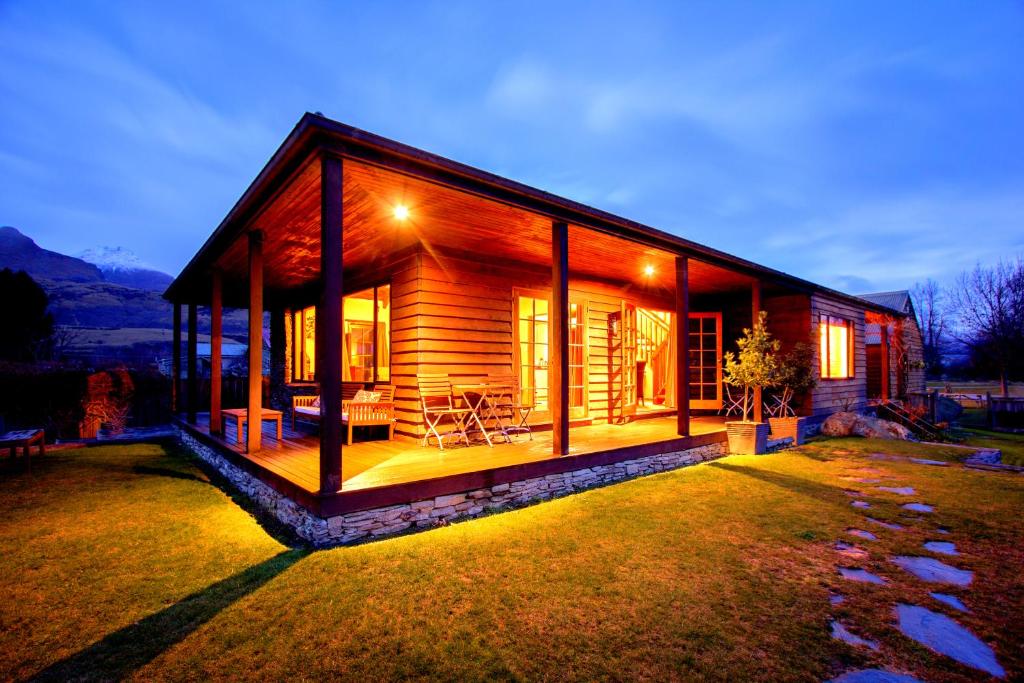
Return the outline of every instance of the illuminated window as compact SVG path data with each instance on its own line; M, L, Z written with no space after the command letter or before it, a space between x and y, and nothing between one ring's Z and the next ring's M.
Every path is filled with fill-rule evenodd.
M853 377L853 326L849 320L826 315L822 315L820 322L820 357L821 377L831 379L843 379Z
M343 297L343 332L342 381L377 382L390 382L390 285L382 285ZM313 381L317 379L315 373L316 311L313 306L293 312L291 321L293 346L292 351L292 382Z
M293 330L293 350L292 381L313 381L315 377L315 307L311 306L294 312L292 320Z

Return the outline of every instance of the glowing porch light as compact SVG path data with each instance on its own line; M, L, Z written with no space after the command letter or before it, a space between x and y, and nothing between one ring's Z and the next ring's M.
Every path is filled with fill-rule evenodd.
M394 218L397 220L402 221L406 220L409 216L409 209L405 205L399 204L394 207L393 212Z
M650 277L655 273L655 269L653 265L648 264L644 267L644 271L643 271L645 276Z

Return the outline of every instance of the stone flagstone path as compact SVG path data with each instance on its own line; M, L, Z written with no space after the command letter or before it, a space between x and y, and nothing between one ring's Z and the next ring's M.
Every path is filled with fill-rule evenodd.
M936 583L947 583L959 586L969 586L973 579L973 572L968 570L962 570L944 563L939 560L927 557L898 556L890 560L896 565L925 581Z
M948 656L963 664L986 672L995 677L1005 677L1005 671L998 662L992 649L969 631L944 615L916 605L899 604L896 609L900 630L907 636L938 653Z
M930 649L966 665L1001 678L1006 675L990 647L967 629L945 615L920 606L900 603L896 608L899 629L903 634ZM932 557L896 556L889 561L924 581L966 587L972 583L974 572L954 567ZM848 672L834 679L829 683L922 683L912 676L879 669L866 669ZM836 618L830 622L831 637L851 645L879 650L879 643L857 636ZM836 567L843 579L872 584L886 584L888 580L859 567ZM850 559L865 559L868 551L840 539L833 545L838 554ZM934 553L950 556L960 556L953 542L930 540L923 544L924 549ZM931 591L930 597L953 609L964 612L970 611L957 596ZM915 488L908 486L876 486L880 490L903 496L916 495ZM918 501L901 505L904 510L922 513L932 513L935 507ZM845 533L867 540L876 541L878 536L864 530L849 526ZM866 516L867 520L886 529L897 531L905 529L901 525ZM908 458L916 464L946 467L948 462L921 458ZM845 597L836 591L830 591L829 600L832 606L843 604ZM904 457L872 453L871 458L883 460L908 460ZM854 478L845 476L841 478L871 484L881 483L881 478ZM872 507L865 501L855 500L850 503L854 508L865 509ZM843 489L850 497L858 497L864 495L858 491ZM939 526L934 532L948 535L949 528ZM887 478L893 478L872 467L871 472ZM923 517L912 517L909 522L921 522Z

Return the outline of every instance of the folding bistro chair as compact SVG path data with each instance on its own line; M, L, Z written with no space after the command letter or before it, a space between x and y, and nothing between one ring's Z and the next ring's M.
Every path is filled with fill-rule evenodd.
M742 415L743 407L743 394L737 390L734 395L734 391L729 384L723 382L723 403L718 412L719 415L729 416L735 414Z
M422 409L427 431L423 440L423 446L428 445L431 434L437 439L440 451L444 449L443 442L445 437L457 437L469 445L468 428L474 421L484 434L483 426L474 410L469 407L456 407L453 396L451 383L447 375L420 375L417 379ZM443 434L438 430L446 419L452 423L452 429Z
M518 378L514 375L493 375L488 377L488 382L495 385L509 386L509 393L496 397L492 405L494 413L498 418L502 433L508 438L510 434L527 433L532 442L532 432L528 420L534 407L523 403ZM499 420L507 419L507 425L501 425Z

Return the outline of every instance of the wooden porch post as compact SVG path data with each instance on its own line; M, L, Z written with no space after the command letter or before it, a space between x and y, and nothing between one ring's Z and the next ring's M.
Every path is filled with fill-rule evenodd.
M257 229L248 232L249 260L249 305L248 328L248 393L246 450L250 453L259 452L262 444L262 405L263 285L263 233Z
M222 275L218 269L214 269L211 275L211 344L210 361L211 365L210 388L210 434L221 434L223 431L221 411L222 381Z
M754 280L751 290L752 298L752 326L758 323L759 313L762 309L762 288L760 280ZM762 389L759 387L754 389L753 404L753 421L759 423L763 421Z
M679 436L690 436L690 412L689 408L690 392L689 331L688 260L688 256L676 256L676 304L675 309L676 323L676 379L677 431Z
M173 304L172 359L172 374L171 399L172 413L176 414L180 412L181 408L180 401L180 379L182 362L181 335L181 305L176 300Z
M187 418L190 423L195 424L198 404L197 350L197 305L193 303L188 303L187 338Z
M567 455L569 451L569 357L568 349L569 331L568 258L568 225L564 222L554 221L552 225L552 290L550 367L549 365L552 404L553 454L557 456Z
M890 399L890 348L888 324L887 320L883 318L879 324L880 332L880 386L881 398L885 400Z
M343 162L341 158L326 155L321 158L321 286L319 306L316 315L316 374L319 381L321 401L320 437L320 494L328 494L340 491L342 483L342 354L343 238Z

